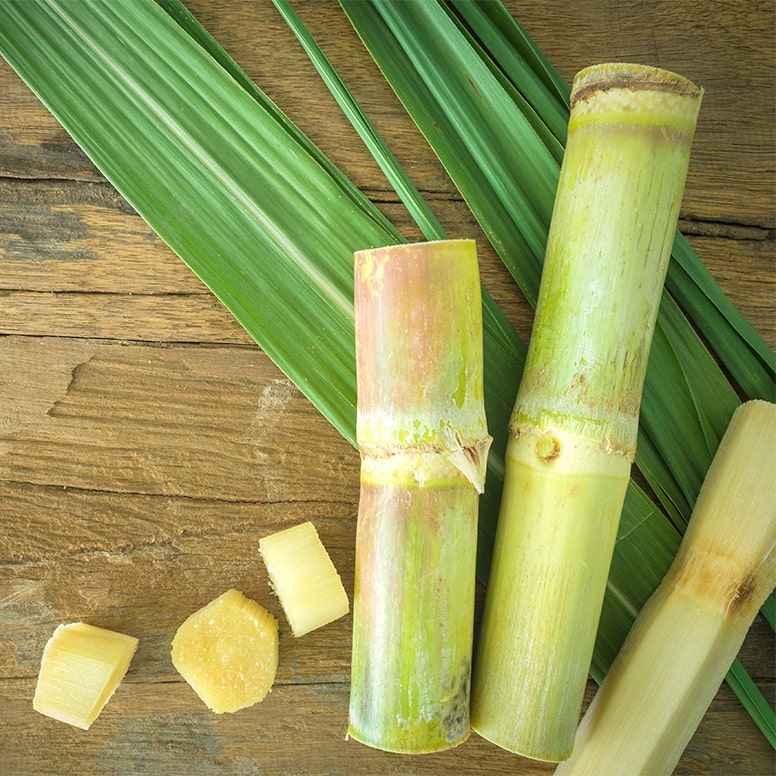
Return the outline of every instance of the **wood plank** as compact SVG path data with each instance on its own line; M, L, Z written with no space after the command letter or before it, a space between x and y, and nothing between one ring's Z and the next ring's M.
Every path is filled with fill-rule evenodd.
M0 216L4 227L0 237L0 253L6 265L0 279L0 289L63 292L87 291L97 293L153 294L157 293L200 294L207 293L205 287L109 184L67 180L19 180L0 177Z
M0 422L0 479L18 482L117 492L158 494L233 500L351 500L357 496L357 453L311 406L294 386L257 348L156 348L108 345L94 342L6 337L0 340L0 362L17 365L10 379L0 383L0 401L13 408Z
M105 715L102 731L83 736L82 731L62 732L63 726L43 719L42 727L60 749L56 756L52 747L32 753L19 736L23 729L18 721L24 719L24 707L17 699L30 682L0 682L0 698L16 722L8 729L10 748L7 764L19 775L57 772L61 776L91 773L138 773L147 770L159 775L213 776L217 774L260 774L264 776L325 773L368 774L433 774L472 772L496 776L514 765L515 757L496 749L475 736L454 751L410 759L370 750L355 742L344 742L343 714L347 708L347 686L328 683L297 686L277 686L259 706L221 718L201 710L192 700L190 688L180 684L126 684L118 691ZM153 729L160 745L152 764L144 756L148 731ZM552 767L534 762L521 772L528 774L552 773Z
M0 216L6 226L0 236L0 254L6 262L0 277L0 332L43 337L52 330L63 336L155 342L201 342L248 345L252 340L198 279L106 183L4 181L0 177ZM776 319L774 315L776 238L772 229L682 220L682 229L698 255L727 294L772 347L776 347ZM529 340L532 313L461 199L453 197L434 201L454 237L474 237L478 243L482 281L525 341ZM406 216L400 206L390 202L382 208L394 221ZM422 239L417 231L407 230L410 239Z

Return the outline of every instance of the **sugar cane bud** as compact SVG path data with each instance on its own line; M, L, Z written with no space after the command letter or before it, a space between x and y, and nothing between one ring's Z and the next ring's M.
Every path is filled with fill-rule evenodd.
M349 736L383 750L416 753L447 749L469 736L469 702L477 530L478 493L482 491L489 444L483 402L481 295L475 245L472 241L445 241L364 251L356 254L355 274L358 398L358 439L361 456L361 487L357 537Z

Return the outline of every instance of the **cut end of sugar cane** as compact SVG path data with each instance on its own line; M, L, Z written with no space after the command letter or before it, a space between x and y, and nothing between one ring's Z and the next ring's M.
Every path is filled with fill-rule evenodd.
M40 713L71 725L87 730L100 713L124 677L139 643L137 638L83 623L59 625L45 647L32 707Z
M206 705L215 713L235 712L263 700L272 688L278 663L278 627L276 619L258 603L249 599L237 590L231 589L190 616L178 629L172 643L172 662L176 669Z
M262 538L259 543L259 550L267 568L273 589L277 594L295 637L300 637L349 613L349 602L340 577L312 522L306 522Z
M571 108L576 110L578 119L580 105L598 92L604 91L616 95L615 99L621 101L627 97L622 90L633 93L642 90L664 93L669 101L674 96L681 98L686 97L696 100L702 96L703 90L688 79L678 74L659 68L638 64L616 62L593 65L578 72L575 77L571 97ZM674 109L668 121L672 123L684 120L682 110L677 113ZM658 99L652 106L653 111L661 110L663 106ZM687 124L690 129L694 128L694 117ZM601 109L600 105L595 108L598 113Z
M581 722L571 757L556 770L557 776L596 776L607 773L642 773L671 775L741 646L757 612L776 585L776 506L772 482L776 461L776 405L762 401L750 401L737 408L707 474L678 554L661 584L643 608Z

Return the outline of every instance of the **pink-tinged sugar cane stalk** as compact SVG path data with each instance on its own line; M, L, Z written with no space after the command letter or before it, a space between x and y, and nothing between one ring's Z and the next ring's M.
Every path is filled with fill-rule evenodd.
M451 240L365 250L355 255L355 295L358 396L357 434L361 458L361 485L357 537L349 737L379 749L410 753L438 751L457 745L468 737L474 606L478 500L483 488L489 445L484 409L481 293L475 243L467 240Z
M504 488L473 682L472 725L481 735L507 749L542 760L557 761L569 757L582 701L619 521L635 449L642 388L653 331L679 212L702 91L682 76L639 65L604 64L580 72L573 85L568 138L549 234L535 320L525 367L510 424Z

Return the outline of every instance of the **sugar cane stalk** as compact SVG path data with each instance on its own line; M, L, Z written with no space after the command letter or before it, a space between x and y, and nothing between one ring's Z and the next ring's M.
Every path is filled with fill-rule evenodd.
M361 459L361 486L357 536L349 737L383 750L412 753L435 751L454 746L468 738L478 499L483 487L488 445L483 402L481 295L474 242L451 240L362 251L356 254L355 289L358 408L357 432Z
M473 684L472 725L480 734L503 747L537 759L557 761L569 756L581 705L624 496L635 451L638 417L647 359L689 162L690 152L702 91L677 74L637 65L606 64L583 70L574 81L568 140L553 213L535 320L527 360L511 421L504 489Z

